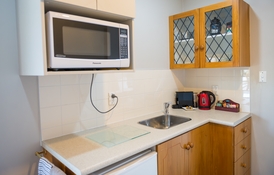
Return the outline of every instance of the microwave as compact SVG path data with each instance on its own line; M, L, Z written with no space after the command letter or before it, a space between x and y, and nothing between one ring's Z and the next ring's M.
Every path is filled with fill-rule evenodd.
M85 69L118 68L116 69L129 67L130 63L130 48L129 27L128 25L107 21L85 17L50 11L46 13L46 25L47 47L47 60L48 70L58 71L59 70L71 70L76 69L78 70Z

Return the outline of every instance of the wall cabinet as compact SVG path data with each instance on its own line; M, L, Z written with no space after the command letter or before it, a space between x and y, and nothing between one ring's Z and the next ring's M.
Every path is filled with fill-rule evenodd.
M93 9L97 9L97 0L76 0L78 1L72 0L45 0L46 3L58 2L65 3L76 6L84 7Z
M158 175L164 175L174 174L179 175L209 175L207 174L216 175L250 175L251 157L251 117L235 127L226 126L218 124L209 123L195 129L156 146L158 157Z
M115 0L117 1L109 0L76 0L78 1L72 0L45 0L46 3L54 3L50 6L56 5L59 6L61 5L57 3L64 3L68 5L78 6L81 7L86 8L93 9L109 13L120 15L133 18L135 17L135 0Z
M170 39L170 69L183 68L204 68L227 67L243 67L250 66L250 56L249 21L249 5L242 0L229 0L190 11L174 15L169 17Z
M110 13L117 14L134 18L135 16L135 0L118 0L112 1L114 0L97 0L97 6L98 10L105 11Z
M113 2L109 0L47 0L43 1L31 0L26 1L17 1L17 8L19 48L20 72L21 75L36 76L63 74L67 74L102 73L111 71L115 72L123 70L126 71L132 71L134 66L133 63L133 19L135 15L135 0L121 0ZM66 13L84 16L106 20L127 24L130 28L130 48L131 52L130 55L130 68L124 68L120 70L114 69L95 71L60 71L56 72L47 70L47 54L46 43L45 20L45 13L49 10Z
M208 175L210 171L209 172L210 163L207 159L211 155L207 150L209 146L209 124L206 124L189 132L156 146L158 154L158 175L165 175L174 174L178 175L182 174L187 175L187 174L192 175Z

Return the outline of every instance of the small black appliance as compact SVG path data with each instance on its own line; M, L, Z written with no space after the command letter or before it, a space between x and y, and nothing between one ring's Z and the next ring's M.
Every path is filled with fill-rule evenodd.
M193 95L193 91L183 91L179 92L176 92L176 95L175 100L176 104L172 105L172 108L180 108L188 106L192 106L193 108L194 102Z

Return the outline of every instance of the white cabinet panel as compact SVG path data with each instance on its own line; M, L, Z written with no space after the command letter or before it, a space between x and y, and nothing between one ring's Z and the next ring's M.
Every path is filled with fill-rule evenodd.
M27 1L17 1L18 30L20 66L20 75L31 76L57 75L66 74L90 74L98 71L62 71L56 72L47 70L47 56L45 22L45 12L52 10L53 11L68 11L75 15L80 14L84 14L87 16L91 16L95 18L102 18L102 19L115 21L127 24L130 26L131 39L132 38L133 18L135 14L135 0L87 0L43 0L39 1L35 0L29 0ZM123 70L129 71L133 70L132 39L131 40L131 63L130 67ZM100 73L113 71L117 72L122 70L101 70ZM100 10L98 10L98 6L100 3Z
M65 3L78 6L85 7L93 9L96 9L96 0L53 0L53 1Z
M98 0L97 3L97 10L103 11L120 15L125 16L131 17L134 18L135 14L135 0Z

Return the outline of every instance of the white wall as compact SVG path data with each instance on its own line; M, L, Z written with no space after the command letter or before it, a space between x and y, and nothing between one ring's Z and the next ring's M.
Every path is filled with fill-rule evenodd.
M0 175L19 175L36 174L37 164L38 158L34 155L35 151L41 150L39 139L40 137L38 105L38 84L37 77L20 77L19 73L18 52L17 43L16 16L16 11L15 0L1 0L0 3L0 49L0 59L1 57L0 71L0 119Z
M250 19L251 17L251 110L253 117L252 158L252 175L256 175L260 174L267 175L274 175L274 168L273 164L274 160L274 127L273 106L272 104L274 95L273 91L274 83L274 71L273 67L274 63L273 54L273 46L274 36L271 34L274 27L273 18L274 20L274 13L273 9L274 5L274 1L270 0L264 0L260 1L252 0L247 0L251 6ZM267 71L267 83L259 83L258 80L259 70L263 70Z
M139 70L169 69L169 39L168 16L181 12L181 0L136 0L136 17L134 20L134 48L135 68Z
M251 57L250 76L250 110L252 114L252 144L251 148L252 152L252 175L274 175L274 168L273 164L274 160L274 129L273 104L272 100L274 96L273 90L274 84L274 71L273 67L274 63L273 54L273 46L274 36L272 35L274 26L273 20L274 18L274 13L273 9L274 5L274 0L245 0L250 6L250 34L251 44L250 53ZM189 10L222 1L220 0L212 0L208 1L196 0L183 0L183 10ZM267 83L258 83L258 76L261 69L267 71ZM232 72L237 70L231 69ZM207 76L204 78L208 78L211 76Z

